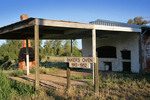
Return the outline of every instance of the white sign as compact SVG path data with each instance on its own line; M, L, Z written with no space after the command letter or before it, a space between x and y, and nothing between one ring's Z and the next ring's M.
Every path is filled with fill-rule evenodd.
M90 63L71 63L73 62L69 63L69 67L78 68L90 68Z
M70 64L70 62L83 63L96 63L96 59L92 57L66 57L64 62L69 62Z
M96 58L90 57L66 57L64 61L64 62L68 62L69 63L69 67L78 68L90 68L90 66L91 68L90 63L96 63Z

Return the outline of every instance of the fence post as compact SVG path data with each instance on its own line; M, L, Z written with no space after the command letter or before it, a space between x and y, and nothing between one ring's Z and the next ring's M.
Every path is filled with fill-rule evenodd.
M71 86L71 74L69 64L68 62L67 67L67 91L69 91Z
M98 67L98 58L96 56L96 60L94 72L94 87L95 95L97 95L98 97L99 93L99 80Z

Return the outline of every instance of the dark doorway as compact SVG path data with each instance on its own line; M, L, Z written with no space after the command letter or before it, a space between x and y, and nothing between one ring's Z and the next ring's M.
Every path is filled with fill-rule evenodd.
M104 62L105 70L112 71L112 62ZM107 69L107 67L108 67L108 68Z
M130 73L131 69L131 51L129 50L125 50L121 51L122 60L123 70L124 71L129 71Z
M129 71L130 73L131 69L131 62L123 62L123 71Z
M97 49L99 59L100 58L116 58L116 47L110 46L103 46L98 48Z

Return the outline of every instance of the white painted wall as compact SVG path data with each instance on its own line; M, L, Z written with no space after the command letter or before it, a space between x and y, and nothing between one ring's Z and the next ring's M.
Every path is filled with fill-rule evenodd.
M97 35L96 47L98 47L96 48L103 46L112 46L116 47L117 54L117 58L99 58L99 70L105 70L104 63L105 62L112 62L112 71L121 71L123 70L122 63L121 51L127 49L125 50L130 50L131 52L131 71L134 72L138 73L139 71L139 46L138 37L138 33L121 33L117 34L104 34L98 37ZM82 39L82 56L85 57L91 57L92 55L92 42L91 38L84 38L86 39Z

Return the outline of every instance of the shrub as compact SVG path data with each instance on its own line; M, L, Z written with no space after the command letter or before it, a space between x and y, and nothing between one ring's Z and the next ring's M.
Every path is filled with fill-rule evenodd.
M46 74L55 73L59 71L61 69L54 67L50 68L40 67L40 73L42 74Z
M34 92L34 87L33 87L29 84L27 84L19 82L9 80L1 71L0 73L0 100L9 100L14 98L15 99L18 97L22 97L31 96Z
M31 68L33 69L30 69L30 73L33 73L34 75L35 71L35 68Z
M16 93L17 92L13 89L11 89L11 84L9 84L10 82L1 71L0 73L0 100L5 100L9 99L15 95Z
M15 70L9 74L10 76L19 77L25 75L26 75L26 71L24 70L16 69L18 70Z

